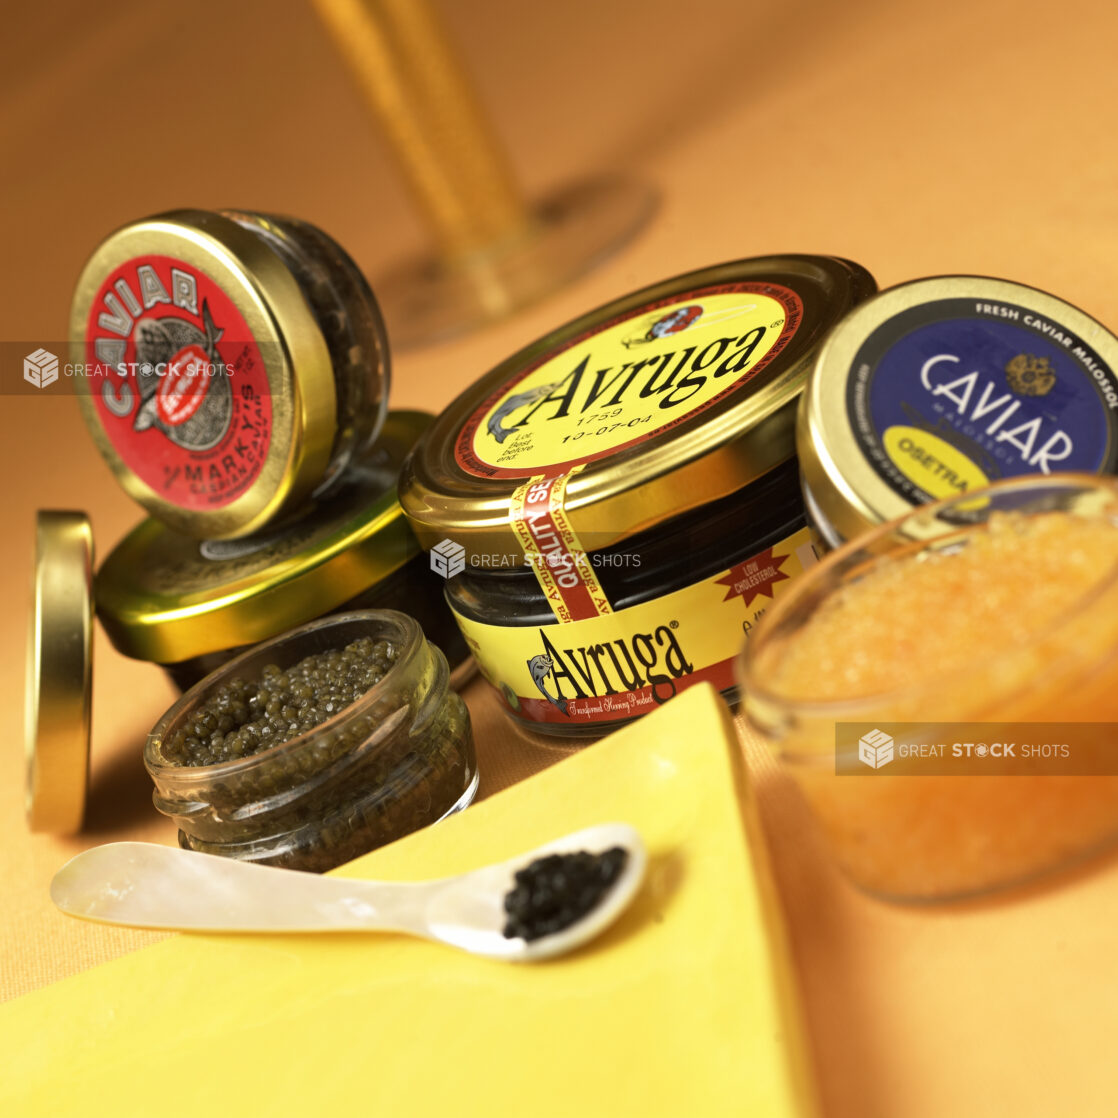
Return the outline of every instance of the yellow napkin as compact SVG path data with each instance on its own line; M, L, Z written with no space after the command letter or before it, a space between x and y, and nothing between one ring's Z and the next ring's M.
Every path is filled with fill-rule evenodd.
M7 1117L265 1115L269 1118L359 1115L409 1116L714 1118L746 1114L775 1118L812 1112L785 951L762 847L727 710L712 688L697 686L633 725L460 815L344 866L338 873L361 878L405 879L443 876L514 855L560 834L601 821L626 820L641 829L652 855L649 878L631 910L599 940L572 956L542 964L514 965L475 959L448 948L388 935L231 937L180 935L0 1007L0 1112Z

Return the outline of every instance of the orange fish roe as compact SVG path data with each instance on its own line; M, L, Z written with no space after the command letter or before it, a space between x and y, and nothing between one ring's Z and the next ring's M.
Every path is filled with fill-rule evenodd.
M1054 511L1035 514L1000 513L955 545L888 557L860 578L837 586L792 635L768 640L756 633L752 677L789 715L771 731L787 768L813 807L841 864L858 885L895 899L924 900L970 895L1027 879L1111 843L1118 835L1118 739L1098 741L1091 761L1099 775L948 775L941 773L895 775L887 768L855 775L835 774L834 722L949 721L1118 722L1118 527L1110 520ZM811 704L837 701L845 705L812 709Z
M963 669L995 648L1016 648L1034 641L1075 609L1087 592L1118 572L1118 529L1108 521L1088 519L1061 511L1029 517L1011 513L991 517L989 529L968 535L966 547L945 551L925 550L905 560L884 563L863 578L845 586L826 601L766 673L766 688L783 698L816 701L870 696L925 682L930 672L939 677Z

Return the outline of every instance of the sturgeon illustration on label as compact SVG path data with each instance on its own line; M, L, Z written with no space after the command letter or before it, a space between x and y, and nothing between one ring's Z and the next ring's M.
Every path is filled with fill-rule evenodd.
M742 643L766 609L815 559L810 530L803 528L728 569L666 595L623 609L564 623L514 627L477 622L455 611L456 619L485 677L497 688L507 705L521 718L542 723L607 723L644 714L695 683L707 681L723 692L734 685L733 665Z
M259 348L240 312L225 292L201 270L172 257L151 255L129 260L107 275L92 303L86 333L86 360L99 371L92 388L98 420L124 463L159 495L185 508L218 508L228 505L251 486L266 461L272 432L272 410L266 371Z
M894 316L870 335L858 350L846 394L847 413L860 448L877 474L897 493L914 503L966 493L1000 478L1057 471L1118 472L1118 382L1113 371L1082 338L1024 306L956 298L928 302Z
M601 459L680 425L744 386L780 353L801 323L803 308L801 298L789 288L769 282L741 282L714 286L644 304L593 329L519 372L485 401L463 425L455 445L455 458L465 471L479 477L525 478L540 475L552 478L576 465Z

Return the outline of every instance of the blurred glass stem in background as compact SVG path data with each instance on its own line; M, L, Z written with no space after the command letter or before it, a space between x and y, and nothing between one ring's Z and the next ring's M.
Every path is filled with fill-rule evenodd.
M572 186L537 206L528 206L520 195L508 161L428 0L312 0L386 135L437 243L432 256L407 263L375 283L395 345L421 344L459 333L503 316L546 295L580 275L633 236L653 212L655 201L650 188L623 181L599 180Z

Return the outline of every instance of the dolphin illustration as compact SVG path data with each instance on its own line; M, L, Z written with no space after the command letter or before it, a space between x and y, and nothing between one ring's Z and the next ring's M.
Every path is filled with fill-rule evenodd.
M552 658L545 654L538 654L526 662L529 673L540 692L555 706L564 714L568 715L568 701L562 698L558 691L554 697L545 686L545 679L552 671L554 666Z
M514 395L505 400L489 419L487 425L488 431L498 443L503 443L508 436L513 433L513 429L504 427L502 421L519 408L543 399L553 391L557 384L548 384L536 387Z

